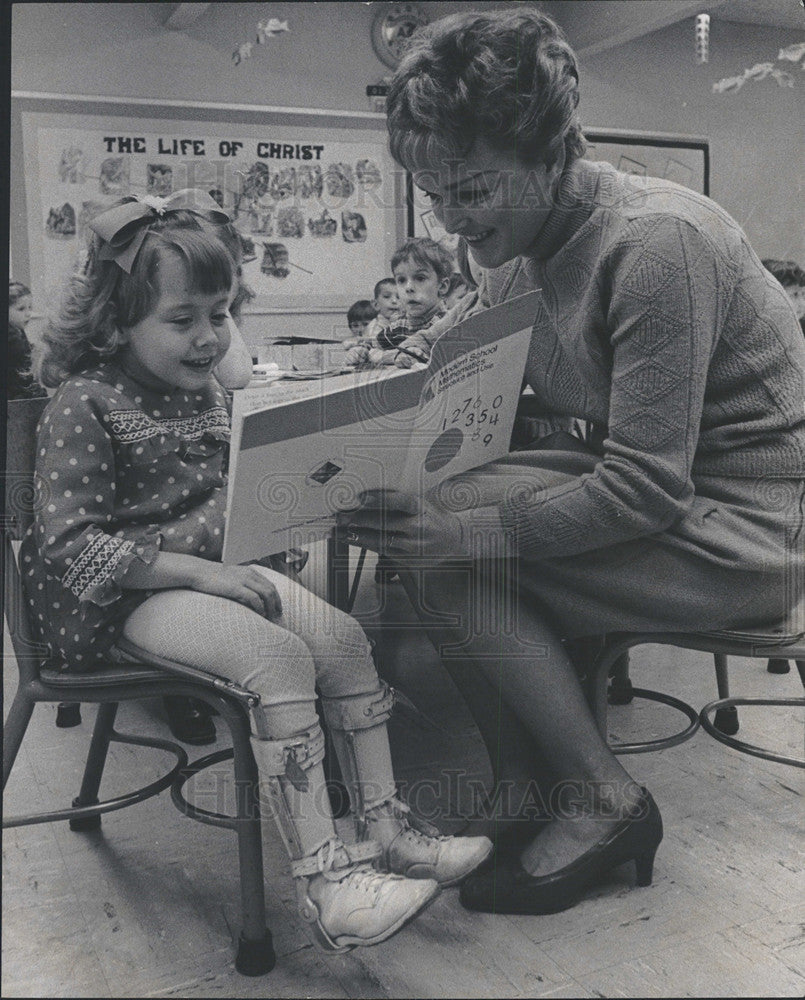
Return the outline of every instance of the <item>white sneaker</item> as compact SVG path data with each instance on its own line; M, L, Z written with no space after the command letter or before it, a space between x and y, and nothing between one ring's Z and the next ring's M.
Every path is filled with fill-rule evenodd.
M411 879L434 879L443 887L455 885L477 868L489 857L493 849L492 842L486 836L470 837L458 837L443 835L433 826L414 816L407 805L393 798L366 812L366 837L380 844L383 850L381 863L386 870Z
M346 952L356 946L376 944L387 939L432 901L441 890L434 880L413 881L398 875L379 872L369 863L349 864L345 867L334 867L356 852L337 841L330 841L319 850L314 858L319 871L310 878L299 877L300 914L311 923L318 944L327 951Z

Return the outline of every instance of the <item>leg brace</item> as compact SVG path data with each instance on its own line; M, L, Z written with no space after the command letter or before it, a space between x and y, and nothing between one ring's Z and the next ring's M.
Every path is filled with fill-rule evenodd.
M394 701L394 690L384 683L379 690L370 693L336 698L322 698L323 712L348 789L353 810L360 830L364 824L366 810L395 797L396 791L388 743L386 724L391 714Z
M292 859L298 859L315 849L289 808L287 799L292 795L294 789L319 810L325 807L325 803L317 801L327 797L320 794L320 789L311 785L323 785L323 771L320 766L324 756L324 734L318 724L309 730L283 739L273 740L251 740L261 778L267 779L260 785L266 789L272 813L284 843ZM328 835L335 836L332 820L322 816L315 826L325 828ZM316 841L326 842L327 836L316 835ZM308 775L312 770L314 779L312 784Z

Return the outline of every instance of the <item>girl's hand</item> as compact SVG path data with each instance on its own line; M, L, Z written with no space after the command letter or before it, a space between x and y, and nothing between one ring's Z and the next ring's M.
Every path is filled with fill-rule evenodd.
M462 524L456 515L430 500L392 490L369 490L360 495L362 506L356 510L344 512L338 516L338 526L345 530L348 541L374 551L399 556L426 556L437 559L468 555Z
M191 588L198 591L224 597L245 605L269 620L276 620L282 613L282 604L277 590L262 572L250 565L226 565L206 560L197 560L201 565L195 568Z

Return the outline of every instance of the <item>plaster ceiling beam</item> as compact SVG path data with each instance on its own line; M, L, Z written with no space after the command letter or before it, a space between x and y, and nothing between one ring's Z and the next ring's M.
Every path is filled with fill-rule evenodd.
M706 0L624 0L602 4L587 1L579 12L579 25L570 25L568 15L569 5L563 9L568 38L579 37L580 41L573 45L580 59L596 55L703 12L712 13L727 5L727 0L718 0L714 3Z
M172 30L185 30L194 24L206 11L212 5L209 3L179 3L174 5L176 9L172 11L165 21L164 26Z

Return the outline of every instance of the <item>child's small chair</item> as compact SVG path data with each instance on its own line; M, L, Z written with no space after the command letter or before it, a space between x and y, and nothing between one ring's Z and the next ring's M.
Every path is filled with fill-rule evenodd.
M266 928L258 774L250 744L249 710L257 704L258 696L224 678L211 676L190 666L158 658L125 641L118 644L131 662L124 665L111 663L103 671L83 674L59 671L46 663L47 651L34 637L12 542L21 539L33 517L37 502L33 474L37 422L46 403L46 399L9 401L5 516L3 520L3 577L5 613L19 672L19 684L5 724L3 751L3 789L9 777L37 702L96 703L98 710L80 791L70 807L42 813L3 818L3 828L68 819L72 831L98 830L102 814L131 806L170 788L172 801L183 814L200 822L236 830L238 837L243 924L235 964L240 973L256 976L269 972L276 962L270 931ZM189 764L183 747L163 739L118 733L113 727L119 702L166 695L192 696L214 707L231 732L233 747L212 753ZM174 755L176 763L160 780L100 803L97 796L110 742L157 748ZM234 816L211 812L195 806L182 797L183 783L205 768L233 758L237 808Z

